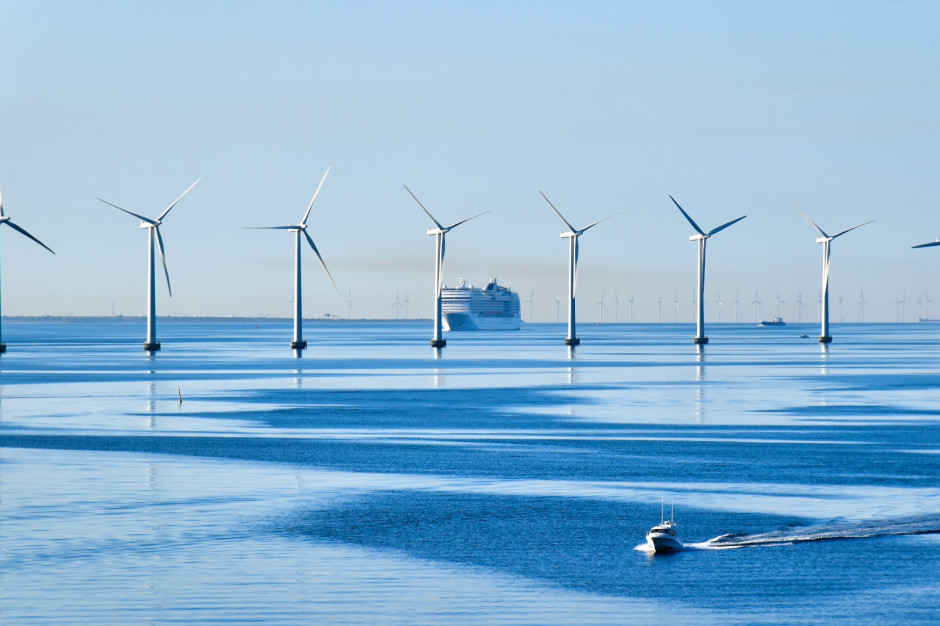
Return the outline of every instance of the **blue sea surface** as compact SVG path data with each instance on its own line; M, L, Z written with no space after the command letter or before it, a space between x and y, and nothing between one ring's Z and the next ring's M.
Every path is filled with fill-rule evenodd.
M692 345L692 324L582 325L580 347L569 350L561 324L527 324L521 331L449 333L443 351L430 348L430 322L310 321L304 329L309 348L299 356L290 350L291 322L271 319L160 319L158 329L163 350L150 356L142 350L144 323L138 319L4 319L7 353L0 357L0 623L539 623L831 624L936 623L940 602L940 324L834 324L831 346L817 344L815 324L760 329L752 324L710 324L708 346ZM644 534L673 509L685 550L670 556L646 552Z

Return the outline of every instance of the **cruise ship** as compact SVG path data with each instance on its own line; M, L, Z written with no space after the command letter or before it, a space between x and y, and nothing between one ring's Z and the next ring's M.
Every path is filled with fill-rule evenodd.
M448 331L461 330L519 330L522 323L519 295L508 288L498 285L495 277L482 290L471 285L460 279L456 287L444 287L441 292L442 322L443 329Z

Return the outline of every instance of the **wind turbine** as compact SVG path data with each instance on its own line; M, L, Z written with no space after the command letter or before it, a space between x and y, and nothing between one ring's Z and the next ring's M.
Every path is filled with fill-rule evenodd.
M777 305L776 312L776 317L781 317L781 304L785 304L787 302L783 300L782 300L779 295L779 291L776 292L776 301Z
M529 305L529 323L531 323L533 314L534 304L533 298L534 296L534 287L530 293L530 297L524 302Z
M156 338L155 276L154 259L154 245L155 239L158 246L165 273L169 295L173 297L165 258L165 252L162 238L159 228L168 214L185 195L202 179L198 179L188 188L155 219L148 218L129 211L100 198L98 200L141 220L140 228L149 230L148 296L147 339L143 346L145 351L152 352L160 350L161 345Z
M735 306L735 317L734 319L735 323L738 323L738 309L740 300L739 299L739 293L740 292L736 291L736 297L734 302Z
M855 229L873 222L873 220L860 224L839 232L831 236L827 234L816 224L794 202L794 205L797 209L804 217L818 232L820 236L816 238L816 242L823 244L823 265L822 288L822 319L821 334L819 338L819 342L824 343L832 342L832 338L829 333L829 287L828 283L829 279L829 269L830 245L833 240ZM841 297L840 299L840 321L841 319Z
M906 290L900 299L896 298L896 322L903 322L904 318L904 312L906 297Z
M703 231L677 202L670 194L670 198L697 233L690 236L690 241L698 241L698 311L696 335L693 341L697 344L708 344L708 339L704 334L704 293L706 241L712 236L745 218L747 216L742 216L719 226L707 232Z
M617 292L615 290L615 296L613 301L615 308L615 323L619 323L619 307L620 303Z
M678 323L679 301L678 297L678 293L676 290L675 296L673 301L674 307L674 323Z
M291 224L282 226L256 227L247 227L251 229L285 230L294 234L295 266L294 294L293 303L293 338L290 345L291 349L296 350L306 349L308 343L303 339L302 318L302 272L301 264L302 254L301 234L306 240L319 260L335 289L337 288L334 280L313 240L307 230L307 222L314 203L331 168L328 167L315 192L300 223L296 225Z
M9 216L5 215L3 211L2 194L0 194L0 225L4 224L19 232L52 253L55 254L51 249L21 227L14 223ZM6 351L6 346L2 341L2 332L0 332L0 354L5 353Z
M634 296L632 293L629 301L630 307L630 323L632 324L634 320L633 319L633 312Z
M569 282L568 325L568 333L565 341L566 345L575 346L580 345L580 340L576 335L576 307L575 303L577 272L577 266L579 254L579 237L591 228L611 217L609 216L593 223L580 230L573 227L547 197L544 193L540 191L541 195L561 219L569 230L561 233L560 237L569 239Z
M755 298L752 303L754 307L755 317L755 322L759 322L761 315L761 309L760 309L762 302L760 298L757 290L755 288Z
M391 305L395 308L396 312L396 320L398 320L400 315L400 311L403 305L400 299L400 292L396 292L396 301Z
M605 310L609 310L605 303L604 297L604 293L602 292L600 300L596 303L599 308L599 323L603 323L603 314Z
M925 288L925 312L924 321L930 321L929 312L929 305L932 301L929 297L927 290Z
M864 305L869 304L865 301L863 291L864 290L860 289L859 294L859 298L857 302L859 306L858 321L860 323L864 321Z
M720 311L723 304L720 297L720 290L717 291L716 299L715 304L716 302L716 323L720 323Z
M843 307L843 296L840 295L838 299L839 305L839 320L840 322L844 322Z
M552 298L554 299L556 310L556 323L558 323L559 319L560 303L560 299L556 297Z
M406 295L403 301L403 303L405 311L405 318L407 321L408 317L408 308L409 300L407 292L406 291Z
M348 321L351 317L351 312L353 307L351 297L351 289L348 289L348 293L347 298L345 302L346 308L346 318Z
M801 324L801 317L802 309L805 305L802 299L802 294L801 289L798 293L798 297L796 301L797 309L797 322Z
M661 314L662 296L660 296L657 300L658 311L657 322L661 324Z
M428 229L427 234L435 236L436 242L435 282L434 291L435 295L434 324L433 334L430 345L435 348L441 348L446 346L446 341L442 336L442 311L441 296L443 284L443 264L445 253L445 235L454 228L489 211L483 212L455 223L446 227L436 220L418 199L412 191L405 185L406 189L432 221L435 227Z

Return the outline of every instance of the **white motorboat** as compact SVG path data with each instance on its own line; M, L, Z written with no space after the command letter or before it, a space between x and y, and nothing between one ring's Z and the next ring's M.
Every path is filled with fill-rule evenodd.
M674 507L669 521L664 519L664 502L660 525L655 526L647 533L646 538L648 544L652 552L659 553L682 551L683 547L682 542L677 538L676 531L677 526L674 521Z

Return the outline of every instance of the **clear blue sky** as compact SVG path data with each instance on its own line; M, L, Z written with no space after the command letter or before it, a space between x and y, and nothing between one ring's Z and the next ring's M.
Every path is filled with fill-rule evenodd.
M159 314L289 316L292 279L292 239L284 232L243 230L243 226L298 222L327 166L333 167L312 213L310 230L340 287L335 291L311 254L305 256L305 314L343 314L348 292L357 317L393 317L396 292L410 299L410 317L431 315L434 243L425 233L430 222L402 187L407 184L442 223L451 223L485 209L492 212L450 233L444 280L482 283L492 275L536 302L535 321L555 321L554 297L565 297L567 242L558 237L563 225L537 193L541 188L575 226L619 214L582 237L578 317L594 322L602 291L610 309L616 291L622 322L632 293L637 321L656 320L656 298L663 296L663 320L672 320L672 300L679 291L680 319L688 320L697 258L689 227L667 197L671 193L705 229L747 213L748 218L709 241L706 320L712 321L720 288L724 322L733 319L735 293L740 293L739 319L751 321L755 288L763 300L763 318L773 314L778 290L787 320L797 318L793 302L802 289L804 320L815 318L823 254L812 229L790 204L794 200L826 230L837 231L873 218L878 221L834 242L832 260L833 320L843 295L845 320L856 321L859 288L865 291L865 320L895 320L895 298L906 292L908 320L927 289L936 300L930 316L940 318L940 248L909 249L940 235L940 123L940 4L932 2L473 2L3 2L0 14L0 181L6 214L57 251L54 257L6 227L2 232L3 314L111 314L145 313L146 236L134 219L96 200L96 196L154 217L200 175L204 180L172 211L163 228L174 296L158 291Z

